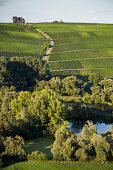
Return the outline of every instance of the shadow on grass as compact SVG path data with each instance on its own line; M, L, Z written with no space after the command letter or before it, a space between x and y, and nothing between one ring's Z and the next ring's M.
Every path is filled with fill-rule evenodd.
M27 154L30 153L34 152L32 151L37 151L37 150L47 154L51 159L52 157L52 155L51 151L52 145L54 141L52 138L38 138L36 139L25 141L25 143L23 147L23 148Z

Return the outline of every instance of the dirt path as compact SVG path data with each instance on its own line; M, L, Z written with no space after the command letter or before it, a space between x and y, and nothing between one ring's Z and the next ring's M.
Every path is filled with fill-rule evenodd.
M54 43L51 37L45 33L40 30L36 28L34 28L34 29L45 37L49 42L49 48L47 50L45 56L44 54L44 59L46 62L49 55L50 55L54 47Z

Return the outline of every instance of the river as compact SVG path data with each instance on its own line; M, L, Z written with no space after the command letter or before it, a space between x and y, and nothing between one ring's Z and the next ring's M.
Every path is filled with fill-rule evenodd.
M69 121L69 125L68 125L71 130L77 134L81 132L83 127L86 123L87 122L78 121L80 122L75 121L77 122L73 121ZM101 134L102 133L108 130L110 130L110 126L112 126L113 124L113 123L107 123L109 124L105 123L95 122L97 123L93 123L96 125L97 129L97 133Z

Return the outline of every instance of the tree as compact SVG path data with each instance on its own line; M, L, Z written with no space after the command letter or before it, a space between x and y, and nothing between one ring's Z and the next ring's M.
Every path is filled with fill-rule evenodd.
M97 132L96 125L94 125L92 121L87 121L87 124L85 124L82 130L82 133L81 134L83 139L90 140L92 139L94 133L95 135Z
M91 140L91 142L95 148L96 154L96 161L101 162L105 162L109 159L110 155L110 144L106 139L106 138L99 135L95 133L94 135L93 133L93 136Z
M8 137L4 138L3 144L4 146L4 151L2 153L3 158L5 159L5 157L10 157L8 158L12 157L16 159L24 160L22 159L24 159L26 154L25 153L25 152L22 148L22 144L23 146L24 142L23 138L19 136L15 136L14 138L10 136L11 137Z
M69 76L67 77L62 80L62 84L63 92L68 94L69 95L79 95L81 91L82 87L81 89L82 85L82 81L78 80L76 76Z
M90 83L97 84L102 80L102 75L101 77L100 73L95 73L90 75L89 75L88 79Z
M11 101L10 106L12 114L16 116L16 119L23 120L30 123L30 124L34 125L34 121L36 126L42 126L44 130L49 132L47 133L54 134L57 129L63 125L67 125L67 121L64 121L66 110L65 106L63 106L59 99L59 98L56 93L52 90L48 89L45 89L39 92L40 91L37 91L33 92L32 94L26 91L27 92L20 92L18 96L14 99Z
M13 19L13 23L25 23L25 19L21 17L13 16L12 21Z
M74 160L75 159L74 157L75 151L77 148L77 144L76 135L72 134L71 130L68 128L64 126L62 127L56 131L55 136L55 140L53 144L53 149L52 147L51 151L53 155L53 159L57 160L70 161Z
M13 16L12 21L13 19L13 23L17 23L18 19L18 17L17 16Z

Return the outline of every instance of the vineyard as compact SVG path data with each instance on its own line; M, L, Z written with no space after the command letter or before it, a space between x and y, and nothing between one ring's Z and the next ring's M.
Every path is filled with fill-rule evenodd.
M34 28L19 25L17 24L0 24L0 56L10 57L15 56L34 56L40 58L41 54L40 54L44 49L45 47L44 42L45 44L47 40L39 33L34 30L32 29Z
M113 78L113 25L107 24L94 24L66 23L60 24L46 23L42 23L40 24L34 24L35 27L37 27L44 32L46 32L54 41L55 45L51 55L50 55L48 63L51 74L54 76L79 75L88 75L93 73L94 72L99 72L105 77L109 78Z

